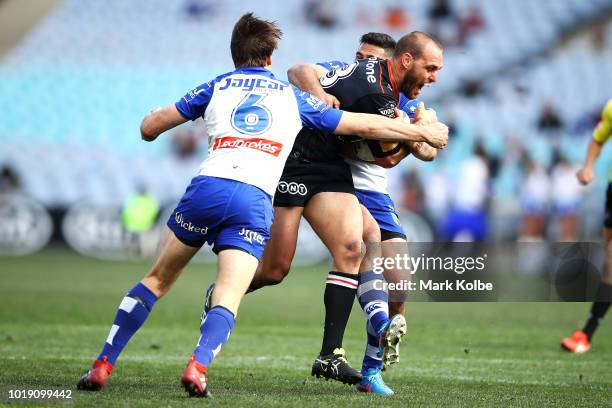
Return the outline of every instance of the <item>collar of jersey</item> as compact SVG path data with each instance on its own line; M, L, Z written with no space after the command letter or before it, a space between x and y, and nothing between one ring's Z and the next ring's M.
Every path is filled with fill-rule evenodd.
M387 64L387 69L390 85L391 83L392 89L394 94L398 100L399 102L400 94L400 93L395 84L392 77L392 72L391 61L392 60L388 59L386 60Z
M248 67L241 67L236 69L235 72L238 73L255 73L263 75L271 78L275 78L273 73L267 69L263 67L254 66L250 66Z

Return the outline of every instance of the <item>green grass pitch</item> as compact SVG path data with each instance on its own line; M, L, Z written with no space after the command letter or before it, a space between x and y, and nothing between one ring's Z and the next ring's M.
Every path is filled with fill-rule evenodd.
M105 389L97 393L73 392L75 406L249 406L402 406L463 406L467 407L512 406L558 406L579 407L612 406L612 316L603 322L590 352L579 357L560 351L559 339L584 322L589 305L580 303L415 303L407 305L409 330L402 345L402 361L383 376L397 394L390 398L360 394L351 387L310 377L310 366L320 346L323 316L322 297L326 266L308 269L296 268L283 284L248 295L243 303L232 337L209 370L212 400L189 399L180 386L179 378L199 335L198 327L204 290L214 276L214 267L194 263L187 269L167 297L158 302L149 320L124 351ZM81 257L61 248L22 258L0 258L0 405L7 404L7 389L74 388L76 380L90 365L105 340L116 309L124 293L144 274L150 262L104 262ZM356 367L360 365L364 343L364 317L356 306L344 339L349 361ZM41 406L32 400L28 405Z

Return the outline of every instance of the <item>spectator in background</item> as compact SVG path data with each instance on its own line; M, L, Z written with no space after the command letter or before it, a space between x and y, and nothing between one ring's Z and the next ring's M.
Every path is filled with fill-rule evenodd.
M425 197L423 185L420 179L419 173L417 168L410 168L407 172L402 175L402 197L401 201L403 209L421 214L425 213L424 204L424 197Z
M445 20L454 19L455 15L453 10L448 0L434 0L431 5L428 11L428 14L431 20L436 23L444 22Z
M323 29L331 29L337 26L339 21L336 2L332 0L307 0L304 4L304 15L307 22Z
M474 98L480 95L484 95L484 89L485 85L483 80L480 78L471 78L469 79L465 79L462 86L461 90L464 96L470 98Z
M188 17L194 20L202 20L206 19L210 17L214 17L217 11L217 5L216 1L210 0L189 0L185 2L184 9L185 12Z
M598 53L602 53L607 47L607 34L606 30L607 26L605 25L599 25L593 29L591 36L591 43L593 50Z
M557 233L556 239L560 241L571 242L576 241L578 234L577 228L578 224L578 212L582 194L582 190L575 176L577 168L570 163L558 150L555 150L553 157L553 162L551 170L553 207L557 223Z
M539 130L544 131L560 131L564 126L562 121L554 106L551 102L547 102L543 107L542 111L538 120L538 126Z
M428 219L432 219L432 223L436 225L436 230L441 231L443 227L441 227L449 210L451 198L451 191L454 187L450 180L449 174L443 169L437 169L437 171L427 175L427 188L424 189L425 198L424 203Z
M490 185L490 160L481 143L477 142L474 150L474 154L460 165L456 184L452 192L451 210L442 224L441 235L446 241L481 242L486 238L488 230L487 219L487 208Z
M4 164L0 171L0 194L14 194L21 188L21 183L18 175L16 170L12 166L8 164Z
M124 205L122 215L122 220L124 228L128 234L128 243L127 248L130 253L139 257L143 252L142 247L144 235L153 230L160 212L160 206L156 198L150 194L146 185L142 184L138 188L136 194L128 199Z
M171 139L172 152L173 151L179 159L186 160L192 157L198 150L198 139L193 130L178 129L172 136Z
M519 241L540 241L544 239L546 231L546 218L550 197L550 180L546 170L543 166L528 156L524 156L523 163L526 173L521 186L520 198L522 213L522 221L520 226Z
M468 7L466 12L461 15L459 19L457 36L458 38L458 45L464 45L469 37L478 32L483 31L486 27L485 21L479 7L475 5Z
M399 6L388 6L385 11L385 24L387 28L391 31L405 31L409 24L409 15L403 7Z
M431 23L429 28L429 32L441 41L445 46L450 45L450 46L455 45L456 39L457 22L455 13L448 0L434 0L428 10L428 15Z

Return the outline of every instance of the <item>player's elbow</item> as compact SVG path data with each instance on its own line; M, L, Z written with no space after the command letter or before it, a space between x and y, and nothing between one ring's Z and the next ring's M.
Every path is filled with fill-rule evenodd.
M304 74L304 68L305 64L297 64L288 69L287 73L287 77L290 83L291 83L295 85L300 82L299 81L300 76Z
M147 116L147 118L143 119L143 120L140 126L140 131L142 140L149 142L153 141L157 138L158 134L153 128L150 123Z
M287 77L289 81L289 82L293 83L293 79L295 79L296 73L299 65L294 65L287 70Z

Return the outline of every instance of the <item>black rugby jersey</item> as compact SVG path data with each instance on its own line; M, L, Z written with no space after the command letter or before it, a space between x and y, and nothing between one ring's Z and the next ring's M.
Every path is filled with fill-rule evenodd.
M399 95L399 88L393 82L391 78L391 65L389 60L385 60L374 57L357 61L349 65L328 73L319 80L326 92L335 96L340 102L342 110L353 112L379 114L390 117L394 117L394 108L398 105ZM289 158L311 161L324 161L342 159L340 155L340 146L343 141L359 140L359 137L341 136L331 136L314 129L305 127L299 132Z

